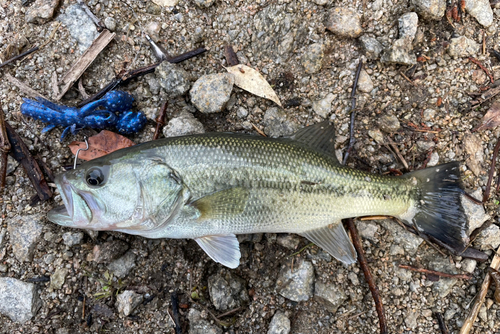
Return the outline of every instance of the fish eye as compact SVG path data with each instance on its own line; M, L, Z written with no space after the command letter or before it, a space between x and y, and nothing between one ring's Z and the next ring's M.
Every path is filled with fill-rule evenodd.
M101 169L97 168L92 168L87 171L87 172L85 176L85 180L88 185L91 186L99 186L104 184L104 175Z

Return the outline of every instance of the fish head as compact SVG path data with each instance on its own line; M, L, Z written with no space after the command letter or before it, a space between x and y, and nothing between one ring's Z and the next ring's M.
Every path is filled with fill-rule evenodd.
M189 196L188 192L179 175L159 158L139 157L109 160L104 157L87 162L76 168L55 177L55 183L61 195L64 205L51 210L47 216L50 221L63 226L94 230L115 230L127 233L147 236L173 219Z

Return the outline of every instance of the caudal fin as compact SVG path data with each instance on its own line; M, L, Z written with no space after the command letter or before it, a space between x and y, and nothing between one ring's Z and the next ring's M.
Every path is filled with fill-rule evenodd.
M402 218L405 224L411 227L418 229L418 233L422 234L438 244L445 247L456 254L462 253L467 247L469 240L467 235L468 227L468 221L461 202L461 197L464 192L460 180L459 162L452 162L446 164L415 171L403 176L404 178L416 178L417 206L414 216L406 219Z

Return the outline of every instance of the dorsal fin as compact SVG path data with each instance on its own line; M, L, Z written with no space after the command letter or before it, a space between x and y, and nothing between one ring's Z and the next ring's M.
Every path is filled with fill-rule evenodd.
M324 121L319 123L309 126L303 128L299 130L290 137L292 139L298 141L326 154L334 158L337 163L338 163L335 153L335 133L334 126L328 121Z

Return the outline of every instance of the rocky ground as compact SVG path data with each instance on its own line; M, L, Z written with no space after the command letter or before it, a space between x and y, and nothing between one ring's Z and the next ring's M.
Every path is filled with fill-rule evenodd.
M169 101L164 136L214 131L257 133L254 127L270 136L288 135L301 127L328 119L336 124L338 156L344 153L348 144L351 88L359 61L365 62L357 91L356 142L347 165L380 174L394 169L411 170L456 160L463 161L464 185L477 198L482 198L493 149L500 134L498 127L472 133L491 103L470 109L471 96L490 84L489 76L468 58L473 56L500 80L500 62L487 51L498 47L500 10L486 0L467 0L460 21L445 18L446 0L304 1L167 0L143 1L90 0L88 6L116 36L83 75L82 86L89 95L104 87L125 65L130 70L158 62L144 36L145 31L173 56L203 46L209 51L175 66L165 62L154 72L121 87L135 96L137 109L145 112L151 120L141 133L129 137L137 143L152 140L157 114L162 102ZM1 199L0 252L0 333L175 333L172 309L178 310L182 333L378 333L378 320L368 286L357 264L345 267L302 237L272 234L241 236L242 264L233 271L212 262L192 240L150 240L118 233L90 233L58 227L45 219L46 212L61 202L60 196L32 207L28 204L35 192L22 166L9 158L7 188ZM23 7L20 0L0 0L0 57L2 62L21 50L49 42L27 58L0 69L0 97L7 120L29 146L57 174L73 162L68 142L98 133L88 128L60 143L61 127L42 134L43 123L20 115L21 98L31 96L11 82L10 75L50 99L57 97L56 84L99 33L76 1L38 0ZM490 264L442 254L391 220L358 222L363 244L385 306L389 333L440 333L434 312L441 312L451 333L458 333ZM259 70L275 90L284 107L239 89L225 69L224 44L231 43L242 63ZM473 226L494 222L472 245L491 255L500 243L497 194L482 207L465 202ZM471 333L500 333L500 308L490 291ZM435 278L399 268L399 263L451 273L471 273L471 280ZM76 84L60 102L73 106L83 98ZM391 139L408 165L407 169L389 144ZM172 307L171 293L177 294L178 307ZM483 37L487 53L482 52Z

